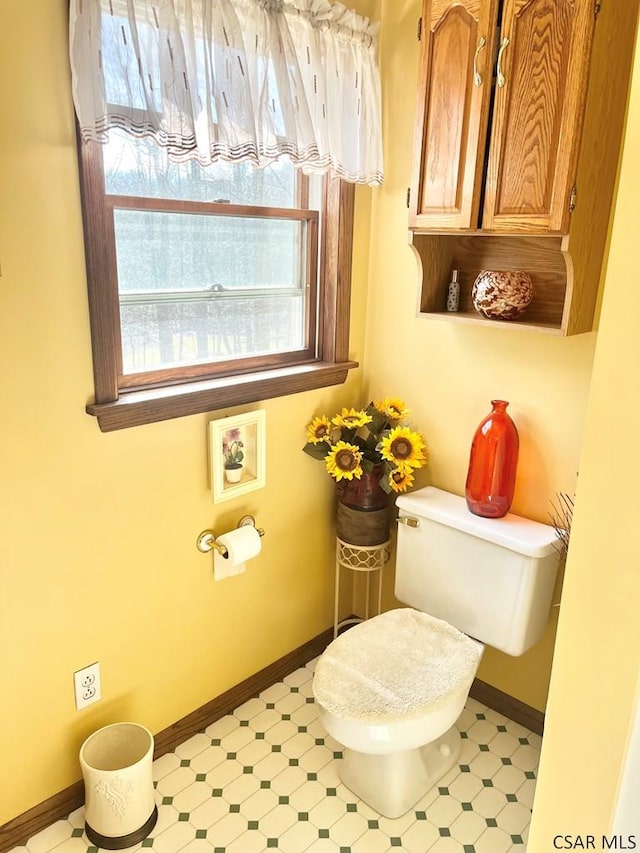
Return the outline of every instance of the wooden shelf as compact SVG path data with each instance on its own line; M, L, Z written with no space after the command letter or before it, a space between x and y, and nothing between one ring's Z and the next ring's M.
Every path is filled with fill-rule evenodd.
M413 233L411 237L413 247L422 266L422 286L420 302L420 314L455 322L469 322L486 325L513 326L523 329L544 331L554 334L564 334L564 311L570 274L561 236L531 237L451 234L443 235ZM484 318L473 307L471 296L472 285L479 273L485 269L502 270L526 270L532 278L534 293L533 301L521 319L511 321L495 321ZM460 311L455 313L445 311L448 284L453 268L458 270L460 285Z
M507 321L499 321L487 319L475 311L455 312L439 311L441 312L419 312L418 316L429 319L442 320L448 323L461 324L482 325L494 328L516 328L520 331L540 332L558 336L563 336L562 330L550 324L529 322L526 317L519 319Z
M640 0L603 3L594 23L585 3L562 4L557 0L530 0L526 3L491 0L423 0L423 34L411 189L409 197L409 241L421 266L419 316L567 336L592 331L606 251L611 207L615 189ZM527 271L533 280L534 300L518 321L491 321L475 312L471 299L472 284L481 270ZM493 56L492 41L478 53L482 33L493 33L498 14L513 40L503 56L508 83L498 92L474 84L474 55L486 80L491 80L485 57ZM446 292L453 268L458 270L460 285L460 313L446 313ZM576 27L564 27L565 13L574 17ZM527 83L539 70L540 88ZM495 100L493 116L488 108L491 97ZM498 131L508 126L510 136ZM460 50L461 38L469 50Z

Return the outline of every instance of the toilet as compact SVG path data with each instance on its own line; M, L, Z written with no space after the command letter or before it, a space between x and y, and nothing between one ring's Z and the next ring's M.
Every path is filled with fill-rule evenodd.
M399 508L395 595L405 605L364 621L337 637L319 658L314 672L313 691L322 726L344 749L339 768L341 782L383 816L395 818L409 810L458 760L462 743L455 724L464 707L486 644L515 657L523 654L540 639L546 627L558 566L557 534L553 527L510 514L498 520L471 515L464 499L431 486L397 498Z

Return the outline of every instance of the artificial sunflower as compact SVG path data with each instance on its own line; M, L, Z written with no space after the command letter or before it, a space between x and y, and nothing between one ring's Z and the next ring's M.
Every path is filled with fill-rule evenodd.
M344 441L338 441L336 445L332 447L329 453L325 458L326 468L329 474L337 481L344 479L352 480L354 477L358 479L362 476L363 470L361 466L362 459L362 455L357 446Z
M331 423L340 428L357 429L365 426L371 422L372 418L363 410L358 411L354 409L343 408L341 412L332 419Z
M403 492L414 484L414 480L413 469L406 467L399 467L389 473L389 484L391 489L395 492Z
M415 470L427 464L426 444L421 434L407 427L401 427L398 422L407 416L409 411L402 399L391 397L386 397L369 403L363 410L346 407L332 417L324 415L314 416L306 428L307 441L303 448L304 452L316 460L323 461L329 474L337 481L358 481L374 472L379 479L380 487L387 493L404 491L413 484Z
M374 401L373 405L378 412L390 420L399 420L406 417L410 414L410 410L406 408L405 402L398 398L386 398L381 401Z
M379 446L382 458L402 468L420 468L426 463L426 446L420 434L407 427L397 426L390 430L389 434L382 439Z
M315 444L329 440L331 431L331 421L325 416L318 417L315 417L307 427L307 439L310 443Z

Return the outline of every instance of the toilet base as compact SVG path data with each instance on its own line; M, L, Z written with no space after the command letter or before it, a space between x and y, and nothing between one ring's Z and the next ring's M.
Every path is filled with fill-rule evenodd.
M461 750L461 737L456 727L452 726L445 734L424 746L396 753L382 754L368 754L344 748L339 770L339 776L344 785L381 815L391 818L396 818L407 812L457 761Z

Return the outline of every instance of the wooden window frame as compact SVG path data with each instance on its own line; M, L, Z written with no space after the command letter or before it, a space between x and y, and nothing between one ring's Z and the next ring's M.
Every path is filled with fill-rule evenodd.
M317 331L316 327L317 299L319 289L318 274L318 211L302 208L277 208L254 205L162 199L147 197L107 195L105 200L109 214L109 224L114 221L115 212L125 210L165 213L251 219L256 218L302 223L306 225L303 256L304 264L304 279L308 295L305 311L306 346L297 350L233 358L216 362L213 371L211 363L190 363L171 368L160 368L138 372L124 373L120 357L118 376L118 388L120 393L145 387L190 381L201 377L230 375L297 363L305 363L315 358ZM112 287L111 302L121 305L123 294L118 293L118 281L112 270L116 269L115 248L116 238L112 227L107 239L112 250L107 286ZM307 179L303 178L302 185L306 187ZM243 300L250 297L242 294ZM217 298L215 293L209 298ZM317 283L312 286L314 278Z
M348 358L354 199L354 187L333 176L324 178L322 212L320 217L318 310L314 312L317 325L317 352L305 354L294 363L275 363L267 359L257 368L243 369L242 360L236 368L204 376L187 369L184 377L174 376L152 385L123 387L119 352L119 323L113 219L114 200L109 201L105 191L101 146L94 142L85 142L79 139L78 144L94 380L95 400L86 406L86 411L97 418L100 429L105 432L231 407L343 383L349 370L359 365ZM157 211L161 202L149 200L150 207ZM220 211L229 214L228 205L219 205ZM304 215L312 228L314 218ZM217 205L206 205L212 213ZM188 208L198 203L185 203Z

